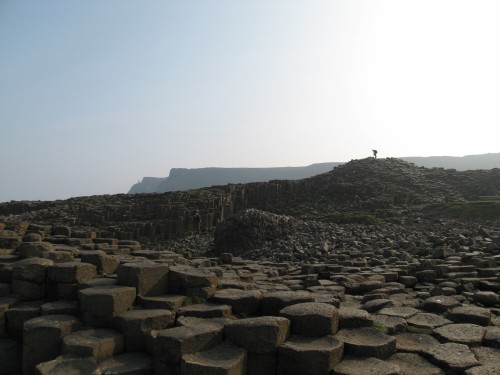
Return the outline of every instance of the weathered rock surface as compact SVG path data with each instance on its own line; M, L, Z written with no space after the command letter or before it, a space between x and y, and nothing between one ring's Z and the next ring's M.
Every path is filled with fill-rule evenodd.
M343 356L344 346L342 342L330 335L326 335L322 337L311 337L296 335L292 335L288 340L279 347L278 372L282 374L296 375L329 375L335 365L339 363Z
M470 202L464 205L455 203L482 195L499 195L500 170L464 173L442 170L425 170L394 159L379 160L367 159L349 163L327 174L303 181L281 181L210 188L206 190L153 195L89 197L53 202L13 202L0 207L0 228L0 371L19 372L25 362L27 372L57 373L85 371L122 373L244 373L257 375L292 373L400 374L425 373L470 374L495 373L500 343L500 233L496 203ZM61 314L81 323L66 333L44 335L52 340L50 360L36 365L36 354L24 362L22 347L34 349L36 340L22 330L34 320L48 321ZM231 253L215 248L214 233L217 222L229 241L245 243ZM229 228L229 218L245 208L239 220L252 226ZM478 208L492 211L479 221ZM44 336L41 327L31 330L36 337ZM192 216L199 210L199 224ZM459 213L450 215L458 207Z
M223 222L219 223L215 230L214 238L215 248L218 253L230 252L236 255L240 255L252 249L260 247L268 241L282 238L286 238L295 231L296 220L290 217L277 215L253 209L247 209L240 212Z

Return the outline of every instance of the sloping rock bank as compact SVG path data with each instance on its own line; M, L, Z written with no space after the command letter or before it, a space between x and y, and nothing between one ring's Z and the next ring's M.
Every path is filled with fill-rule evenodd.
M240 211L253 208L267 211L275 214L292 216L302 220L313 221L374 224L384 218L401 220L398 213L412 205L461 201L477 199L481 196L500 196L500 169L468 171L461 172L436 168L431 169L421 168L398 159L378 159L368 158L349 162L330 172L302 180L279 180L211 187L205 189L157 194L125 194L71 198L67 200L48 202L15 201L0 204L0 220L15 217L20 221L51 225L70 226L76 229L91 229L99 237L110 237L122 240L134 240L154 244L162 241L173 240L199 231L204 232L213 230L219 222L223 222ZM470 219L476 220L477 215L471 215Z
M315 226L306 233L303 251L308 257L302 261L255 261L224 253L214 257L198 256L194 245L204 241L196 236L178 246L177 251L144 249L138 242L96 237L93 232L77 231L70 227L25 224L17 226L2 226L3 244L0 254L0 374L67 374L274 374L499 374L500 334L499 228L468 228L457 224L434 222L404 229L357 226ZM318 250L315 244L327 237L329 242ZM278 248L272 258L286 253L287 249ZM299 239L287 233L286 242Z
M266 243L273 240L286 239L295 232L299 221L291 217L282 215L278 215L255 209L247 209L239 212L235 215L218 224L215 230L214 239L215 247L219 254L223 252L231 252L236 255L240 255L245 252L260 247Z

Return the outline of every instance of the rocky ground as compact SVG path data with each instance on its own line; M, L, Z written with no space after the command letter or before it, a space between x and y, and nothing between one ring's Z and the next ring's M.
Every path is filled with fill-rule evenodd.
M80 210L67 203L10 204L8 210L26 210L26 206L39 206L44 214L28 208L28 214L3 215L0 228L0 374L356 374L500 374L500 225L495 216L485 219L429 215L421 204L441 201L451 192L449 186L428 181L431 175L461 176L454 172L421 170L390 160L385 164L361 160L363 167L374 165L378 172L389 165L399 175L412 173L414 190L401 194L403 183L386 187L375 182L368 189L346 178L353 173L366 184L374 176L347 166L319 185L328 192L315 198L302 192L294 205L279 195L272 202L266 194L260 198L273 212L245 207L213 227L189 228L182 236L145 241L97 236L96 227L63 225L55 215L63 205L75 215ZM456 200L465 200L464 194L480 190L465 188L456 191ZM350 194L341 205L327 194ZM307 206L302 215L290 215ZM118 203L122 197L113 197L111 201ZM308 181L308 190L317 182ZM152 212L144 207L136 212ZM407 201L397 205L395 198ZM390 207L383 207L391 198Z

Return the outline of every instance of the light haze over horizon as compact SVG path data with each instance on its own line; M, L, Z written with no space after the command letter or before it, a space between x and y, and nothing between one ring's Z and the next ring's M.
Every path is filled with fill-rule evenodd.
M0 201L64 199L75 196L126 193L134 183L146 176L167 177L171 168L304 166L324 162L341 162L371 156L371 149L377 149L380 157L431 156L459 156L500 152L500 1L423 0L301 1L296 0L130 1L4 0L0 2Z

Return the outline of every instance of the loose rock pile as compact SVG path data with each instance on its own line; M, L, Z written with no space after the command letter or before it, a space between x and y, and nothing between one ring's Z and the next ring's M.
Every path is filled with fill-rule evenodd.
M296 232L296 227L301 223L297 220L287 216L274 214L254 209L247 209L239 212L235 215L220 223L216 226L214 237L215 247L218 253L231 252L236 255L240 255L245 252L248 252L260 247L269 241L275 240L286 239Z

